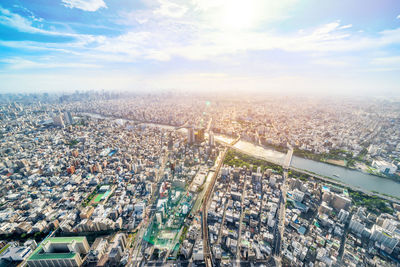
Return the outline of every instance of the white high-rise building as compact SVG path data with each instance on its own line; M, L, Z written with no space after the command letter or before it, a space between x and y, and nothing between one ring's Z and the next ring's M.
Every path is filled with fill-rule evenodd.
M272 228L275 224L275 221L274 216L271 212L268 216L268 226Z
M213 132L211 131L210 130L209 137L209 146L214 146L215 145L214 136Z
M349 227L350 230L354 233L361 235L365 227L365 225L364 224L360 222L359 218L357 216L353 215L350 222Z
M346 222L349 216L349 212L345 210L341 209L338 215L339 221L342 223Z
M67 111L65 111L64 114L64 120L66 124L73 124L73 118L71 112Z
M374 224L371 230L371 235L370 239L380 244L382 249L389 253L392 253L394 248L396 247L399 242L400 238L400 236L395 232L386 231L386 230L378 225Z
M382 225L382 228L390 232L394 232L396 230L397 226L399 223L396 221L392 219L387 219L389 218L385 219Z

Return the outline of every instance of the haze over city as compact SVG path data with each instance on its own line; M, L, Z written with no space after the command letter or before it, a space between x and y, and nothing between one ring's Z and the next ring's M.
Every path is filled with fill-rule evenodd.
M379 267L400 267L400 1L242 0L1 0L0 5L0 267L142 267L146 266L185 267Z
M69 92L88 89L159 91L170 89L189 91L241 91L271 92L368 95L398 95L400 80L400 2L393 0L376 1L368 0L341 1L293 0L271 1L254 0L244 1L212 1L208 0L176 1L169 0L149 1L66 0L52 1L5 1L0 2L0 92Z

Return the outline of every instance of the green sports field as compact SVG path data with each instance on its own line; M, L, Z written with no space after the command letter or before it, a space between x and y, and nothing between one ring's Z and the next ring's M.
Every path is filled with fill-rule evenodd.
M105 193L99 193L101 194L97 194L96 197L95 197L93 202L96 203L100 202L101 199Z
M99 203L103 197L103 196L107 197L111 192L110 190L108 191L107 191L104 193L100 193L96 195L93 201L93 203Z

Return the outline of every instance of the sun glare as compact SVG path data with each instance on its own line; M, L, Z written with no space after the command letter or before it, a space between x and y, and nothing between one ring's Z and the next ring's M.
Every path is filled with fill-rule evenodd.
M242 0L231 0L226 3L223 7L221 11L221 27L226 30L239 30L248 29L254 26L257 20L258 16L257 7L258 7L257 2L259 1L253 0L244 1Z

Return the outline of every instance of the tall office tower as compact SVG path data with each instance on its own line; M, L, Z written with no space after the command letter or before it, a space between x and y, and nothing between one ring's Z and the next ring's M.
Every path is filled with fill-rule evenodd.
M200 143L204 141L205 129L203 128L199 129L198 129L195 135L195 141L198 143Z
M53 117L53 122L56 126L65 127L62 115L58 115Z
M195 128L191 127L189 128L188 129L188 142L189 144L193 144L195 141L195 136L194 129Z
M215 145L214 136L213 132L211 131L210 130L209 137L209 146L214 146Z
M64 114L64 119L67 125L68 124L73 124L73 118L71 112L67 111L65 111Z
M173 142L172 137L170 132L168 140L168 149L171 150L172 150L173 146Z

